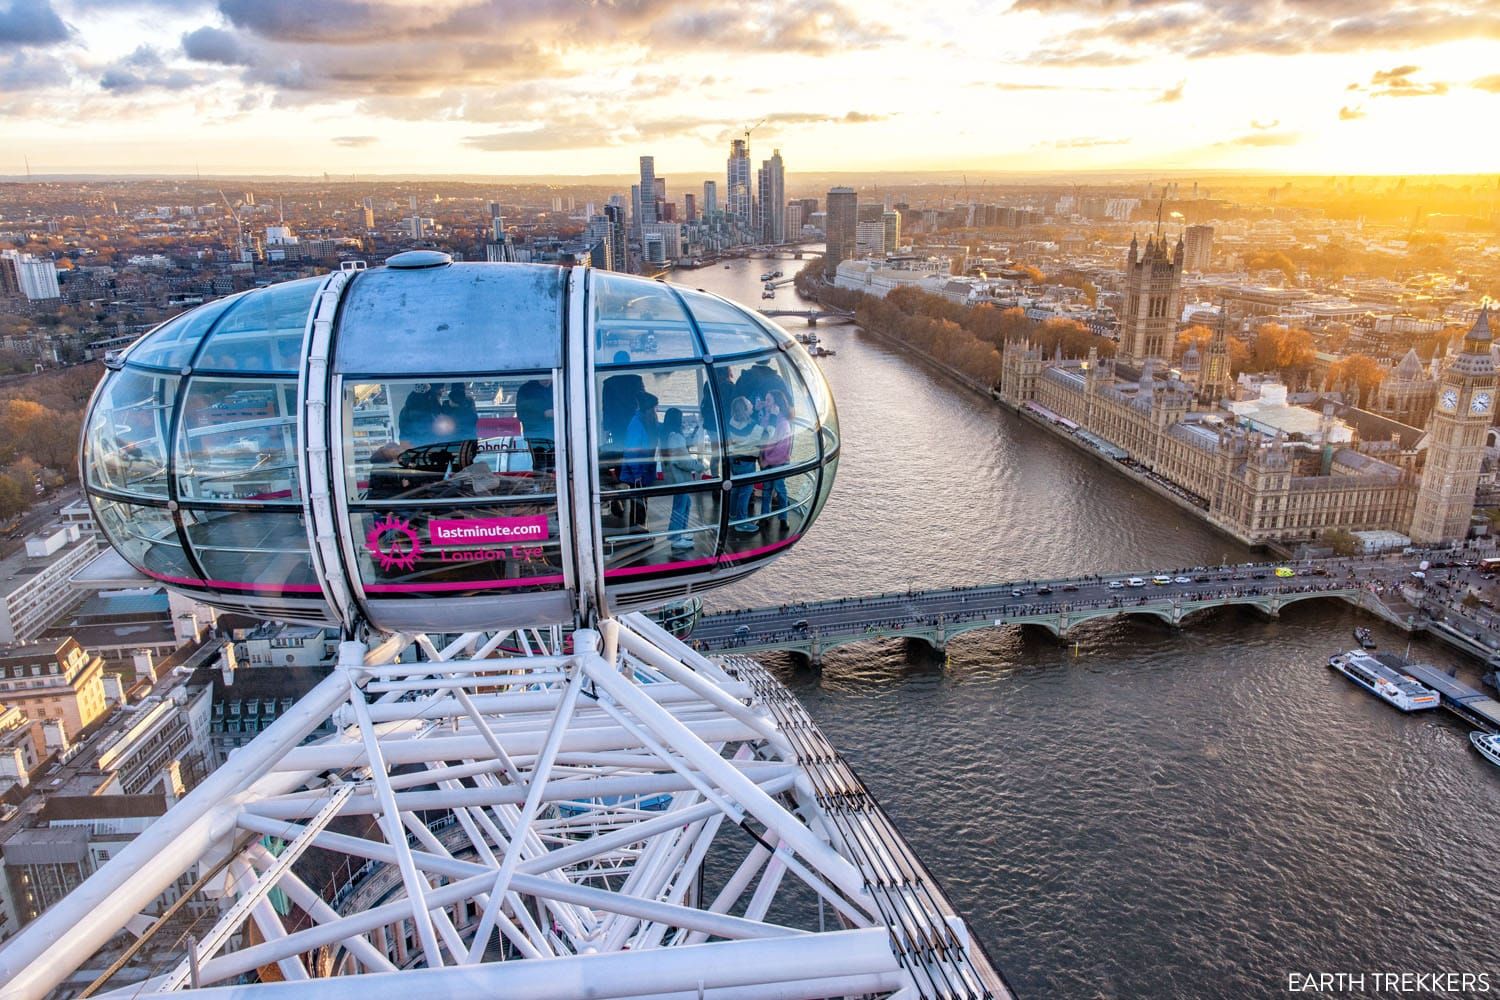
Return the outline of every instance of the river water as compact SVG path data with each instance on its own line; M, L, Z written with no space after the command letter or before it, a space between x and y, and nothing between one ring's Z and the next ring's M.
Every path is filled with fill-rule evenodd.
M1246 611L1207 612L1176 633L1147 620L1125 619L1080 627L1066 646L1028 629L969 633L952 642L947 663L910 662L900 641L843 648L827 655L822 673L796 669L789 658L767 657L873 790L1023 998L1284 996L1290 973L1485 972L1500 993L1500 909L1494 872L1500 856L1500 773L1471 751L1464 727L1445 714L1404 717L1324 666L1358 623L1371 624L1383 649L1405 649L1407 638L1333 602L1307 602L1270 621ZM837 486L821 519L787 557L711 600L720 609L860 593L1133 569L1167 568L1249 558L1247 550L1091 458L854 327L822 326L817 332L838 355L820 361L836 398L845 442ZM751 261L679 273L675 280L767 308L803 305L789 286L762 303L758 275L774 266L793 274L798 262ZM1445 648L1417 642L1411 654L1474 675L1473 665Z

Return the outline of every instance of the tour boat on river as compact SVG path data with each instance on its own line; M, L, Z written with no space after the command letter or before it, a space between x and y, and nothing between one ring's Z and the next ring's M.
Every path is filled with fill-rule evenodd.
M1410 676L1389 666L1362 650L1351 650L1329 657L1328 665L1383 700L1405 712L1437 708L1440 703L1439 695Z

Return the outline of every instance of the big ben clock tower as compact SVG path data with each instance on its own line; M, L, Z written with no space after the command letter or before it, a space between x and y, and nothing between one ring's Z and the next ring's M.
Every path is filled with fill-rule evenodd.
M1463 341L1461 351L1443 373L1436 404L1428 426L1426 455L1410 533L1413 542L1429 544L1460 540L1467 537L1482 463L1485 437L1492 422L1496 397L1496 370L1491 353L1492 339L1486 305Z

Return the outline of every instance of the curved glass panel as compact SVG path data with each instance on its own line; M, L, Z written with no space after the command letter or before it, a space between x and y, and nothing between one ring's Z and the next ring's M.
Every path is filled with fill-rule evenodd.
M166 442L178 383L177 377L150 374L128 367L109 375L90 412L85 437L88 485L111 491L147 497L166 498L168 494Z
M356 513L350 515L351 533L358 547L358 571L366 593L376 597L454 597L490 591L519 592L560 588L564 582L558 519L555 503L513 504Z
M650 571L673 571L712 566L716 552L723 494L719 483L711 483L669 494L624 496L608 505L603 519L603 548L607 578L626 577Z
M172 513L164 508L122 503L95 497L94 508L101 527L109 541L131 565L150 576L168 582L179 582L196 577L183 551Z
M707 385L707 368L700 364L669 368L645 368L634 371L613 370L599 376L600 424L598 436L601 491L609 492L717 477L719 468L718 423L714 401ZM663 454L669 449L679 456L669 468Z
M245 511L182 509L180 513L188 543L205 575L202 585L231 593L250 591L299 595L320 595L321 591L311 565L305 525L300 511Z
M730 472L733 478L745 478L766 470L800 465L818 459L818 415L805 385L781 351L772 356L714 366L720 399L726 400L725 441L730 460Z
M736 484L730 492L729 530L726 539L726 552L745 554L767 546L773 546L798 537L810 521L817 495L818 476L815 470L781 478L765 479L756 483Z
M704 293L686 289L678 289L693 315L705 343L707 352L716 358L778 347L778 342L746 311L729 303Z
M307 278L273 286L247 294L237 308L229 313L209 337L193 364L194 370L297 373L305 328L314 295L324 278Z
M787 350L784 355L791 360L800 375L811 397L814 411L827 436L831 435L832 446L825 439L825 452L838 445L838 424L835 404L825 378L815 362L801 346L797 345Z
M354 502L486 499L554 494L556 490L556 413L559 408L551 375L518 375L447 382L407 380L353 381L344 383L343 430L347 496Z
M302 497L297 469L297 412L295 381L241 380L213 377L195 377L188 380L178 434L175 470L179 498L189 500L273 501L294 502Z
M760 313L755 313L754 318L765 331L779 344L789 345L798 343L795 338L776 322Z
M603 367L695 358L701 355L686 314L672 290L663 283L613 275L597 271L593 274L592 297L594 309L594 347L596 366Z
M181 314L146 336L130 349L124 360L130 363L173 369L179 369L188 364L205 332L229 307L237 304L244 296L237 295L214 301Z
M399 376L424 372L459 377L475 372L510 370L549 370L561 367L567 270L553 266L512 264L501 267L475 263L419 269L379 269L362 272L350 284L341 306L334 366L346 374Z

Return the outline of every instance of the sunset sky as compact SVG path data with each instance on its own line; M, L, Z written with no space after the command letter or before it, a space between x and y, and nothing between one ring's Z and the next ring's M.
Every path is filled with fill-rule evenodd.
M1492 0L1015 0L617 0L368 0L0 0L0 173L67 172L625 174L643 152L655 154L660 174L721 172L730 134L764 118L751 143L757 161L779 145L791 171L946 169L976 171L1216 168L1324 173L1463 173L1500 171L1500 4Z

